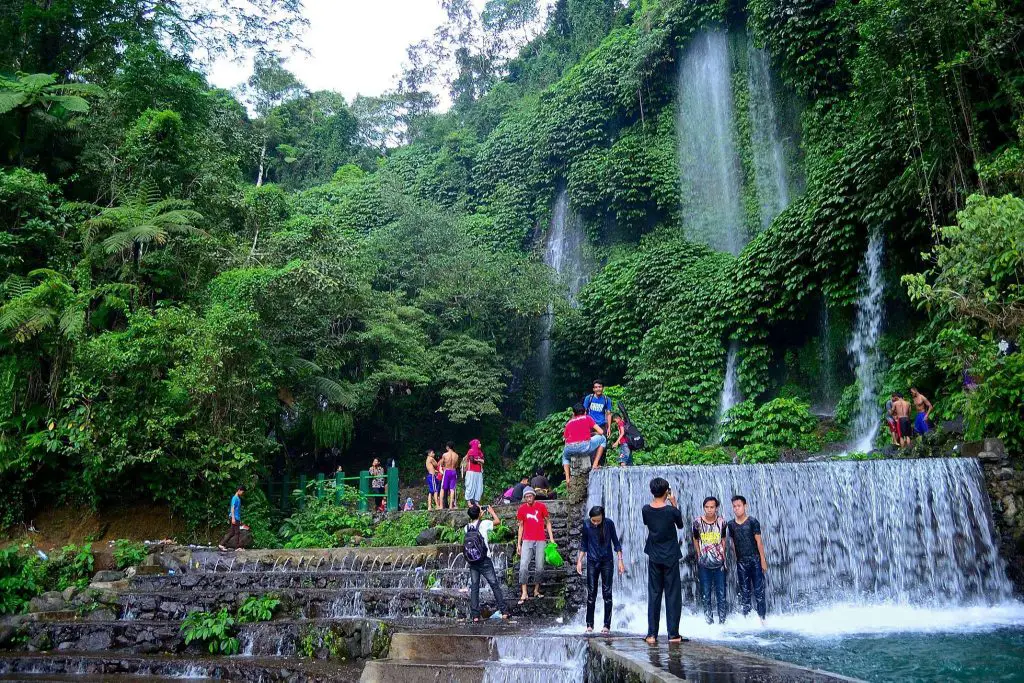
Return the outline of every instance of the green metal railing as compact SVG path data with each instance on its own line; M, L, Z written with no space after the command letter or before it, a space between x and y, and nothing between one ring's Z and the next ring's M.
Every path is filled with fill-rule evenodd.
M334 481L334 503L339 505L343 503L345 489L346 485L358 490L357 510L361 512L369 511L371 498L378 498L371 490L371 476L368 470L363 470L356 476L346 476L342 470L329 480L324 473L318 473L312 481L304 473L293 480L287 475L277 481L266 481L264 489L269 501L278 504L282 512L288 513L293 506L292 495L294 491L300 492L294 503L300 510L305 508L308 493L311 487L317 499L323 500L328 494L328 481ZM386 506L387 511L399 510L399 484L397 467L387 468Z

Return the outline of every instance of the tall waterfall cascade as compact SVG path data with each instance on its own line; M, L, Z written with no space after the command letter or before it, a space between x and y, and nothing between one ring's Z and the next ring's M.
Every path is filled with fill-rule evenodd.
M737 373L738 353L738 345L734 340L730 345L727 355L725 377L719 401L719 408L716 422L718 426L722 425L729 410L739 403L743 399L740 392Z
M551 220L545 241L544 263L554 269L565 286L564 292L571 306L575 305L576 297L587 281L589 275L586 257L587 236L582 220L570 207L567 191L563 189L558 193L553 209ZM540 393L538 404L538 416L542 418L552 411L551 380L553 363L551 337L554 324L554 303L548 305L537 353L539 369Z
M881 375L883 369L879 343L883 324L884 302L884 281L882 272L884 244L880 231L876 230L871 234L860 272L861 284L853 330L848 348L859 387L859 392L853 427L854 443L853 450L860 452L871 452L882 418L879 402Z
M707 244L716 250L738 254L747 241L741 205L741 171L733 124L733 103L728 35L723 30L699 34L686 52L679 72L677 132L683 191L682 214L686 236L692 241Z
M750 112L754 167L762 230L768 227L773 219L789 205L792 193L787 161L786 143L780 131L780 112L776 103L777 91L773 82L768 52L755 47L752 40L748 40L748 80L750 96Z
M852 461L792 464L607 468L591 473L588 505L602 505L619 530L627 573L616 577L614 628L642 632L646 627L647 564L643 551L646 534L641 515L642 506L650 501L649 481L655 476L666 478L678 499L687 527L679 532L684 559L680 564L685 612L699 609L699 592L688 524L701 513L704 496L715 496L723 502L722 516L731 520L730 498L737 493L747 497L750 515L760 521L769 566L767 592L770 618L838 605L963 608L1009 602L1013 590L999 555L989 515L989 504L981 468L974 458L947 459ZM732 587L735 575L731 556L728 580ZM730 601L735 607L735 591L730 587Z

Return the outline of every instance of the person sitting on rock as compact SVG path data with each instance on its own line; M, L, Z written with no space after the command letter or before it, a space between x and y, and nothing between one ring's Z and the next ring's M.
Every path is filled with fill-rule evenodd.
M571 456L576 455L587 455L594 454L593 467L597 468L607 442L602 429L587 412L583 404L576 404L573 408L573 417L567 422L563 432L565 444L562 455L562 461L567 487L570 481L570 472Z

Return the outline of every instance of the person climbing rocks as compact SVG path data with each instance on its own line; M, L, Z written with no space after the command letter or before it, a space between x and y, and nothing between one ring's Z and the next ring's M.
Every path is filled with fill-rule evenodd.
M229 509L229 530L226 535L222 538L218 545L220 550L225 551L232 547L237 551L242 550L241 535L241 530L248 527L243 527L241 521L242 498L246 490L244 486L239 485L231 499Z
M911 387L910 392L916 411L914 422L914 428L916 433L920 436L924 436L930 429L929 422L933 408L932 404L924 395L920 393L916 387Z
M530 486L530 478L524 475L517 484L513 486L509 502L518 504L523 502L523 491Z
M501 521L491 506L486 507L491 517L490 521L482 519L482 509L477 505L470 505L468 512L470 523L464 527L468 543L474 542L468 537L475 532L481 536L485 554L479 559L474 561L467 560L470 572L470 616L473 622L480 622L479 594L481 577L486 580L491 589L495 599L497 610L489 618L496 619L507 619L507 608L505 598L492 561L490 557L489 534Z
M912 428L911 421L909 417L910 409L910 404L905 400L901 394L897 393L893 402L893 415L897 422L897 429L899 433L900 443L899 445L903 447L909 447L911 442Z
M581 533L581 544L576 566L577 573L584 576L583 563L586 559L586 572L587 590L586 631L593 632L598 584L600 580L604 608L602 633L606 634L610 632L613 607L612 590L614 572L613 567L613 558L617 555L617 566L619 574L624 574L625 570L622 557L622 547L613 520L606 519L604 508L600 506L593 506L588 513L589 519L583 521Z
M761 533L761 526L757 519L747 516L747 500L741 495L733 495L732 500L734 519L728 522L726 526L727 537L732 543L737 563L737 576L742 612L745 617L751 610L752 594L755 609L763 626L766 615L765 576L768 569Z
M648 558L648 628L645 640L648 644L656 644L660 626L662 598L664 597L669 643L674 644L684 640L678 632L682 606L679 564L682 557L677 530L686 527L675 498L667 481L659 476L650 481L649 485L653 500L642 508L642 519L648 533L644 550Z
M611 421L612 401L604 393L604 385L602 380L598 379L592 383L592 393L586 396L583 401L583 405L588 414L601 429L601 434L610 434L609 429ZM597 469L600 465L601 458L604 452L604 444L595 453L593 468Z
M573 408L573 417L567 422L563 431L563 436L565 444L562 455L562 461L567 487L570 483L571 456L581 454L589 455L594 452L593 468L597 468L601 455L607 442L602 429L587 412L583 404L576 404Z
M441 487L439 466L434 449L427 450L425 465L426 469L427 503L427 510L438 509L442 509L441 498Z
M371 505L370 506L372 510L380 511L384 505L384 501L387 483L385 470L378 458L374 458L368 471L371 478L370 486L372 494L370 498Z
M466 469L465 476L465 498L469 505L479 505L483 495L484 484L483 479L483 473L484 455L481 449L481 445L479 439L472 439L464 463Z
M457 508L456 493L458 478L458 470L460 462L460 457L458 453L454 451L454 443L450 441L446 443L446 452L442 454L440 464L442 473L441 492L442 508L446 506L450 509Z
M716 497L710 496L703 500L703 514L695 518L692 525L693 544L697 557L698 576L701 589L706 623L714 624L714 612L712 602L712 589L714 589L719 624L725 623L727 613L726 584L725 521L719 514L719 502Z
M617 436L612 447L617 448L619 454L618 459L618 463L620 467L632 466L633 462L632 455L632 451L626 433L626 422L620 414L616 413L612 415L612 421L615 425Z
M529 485L534 489L537 500L554 500L556 495L541 467L535 470L533 477L529 480Z
M543 598L540 585L545 565L545 531L550 542L554 544L554 539L549 512L544 504L536 501L535 492L530 486L523 490L524 502L517 510L518 531L517 536L517 554L521 557L519 570L521 593L518 604L521 606L529 599L528 590L529 567L532 559L535 565L534 582L534 598Z

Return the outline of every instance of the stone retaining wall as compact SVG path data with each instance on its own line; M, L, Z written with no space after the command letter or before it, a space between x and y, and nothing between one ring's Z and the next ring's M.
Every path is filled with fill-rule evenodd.
M1001 440L992 438L979 442L966 443L963 448L963 456L977 457L981 464L992 506L992 516L1000 547L1000 552L1006 564L1008 576L1018 595L1024 595L1024 473L1011 460Z

